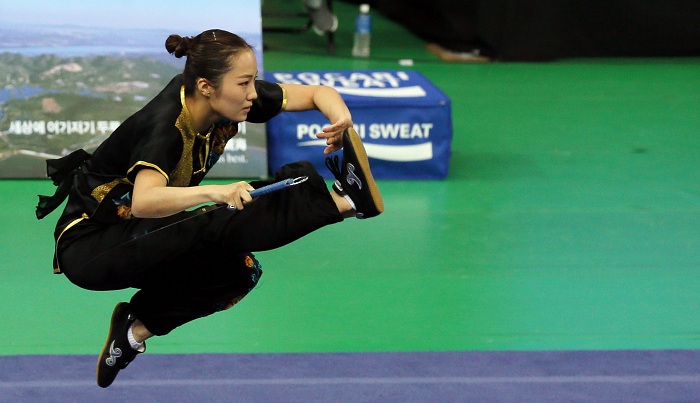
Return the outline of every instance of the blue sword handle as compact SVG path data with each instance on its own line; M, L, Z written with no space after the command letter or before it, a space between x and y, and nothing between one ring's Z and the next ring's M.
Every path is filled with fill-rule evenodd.
M288 179L280 181L258 188L249 192L251 197L255 198L264 195L282 190L288 186L290 186L293 179Z
M251 197L255 198L264 195L276 192L284 189L288 187L297 185L306 181L309 178L306 176L302 176L304 177L291 178L276 182L256 189L251 191L250 192ZM235 210L235 206L228 205L229 210Z

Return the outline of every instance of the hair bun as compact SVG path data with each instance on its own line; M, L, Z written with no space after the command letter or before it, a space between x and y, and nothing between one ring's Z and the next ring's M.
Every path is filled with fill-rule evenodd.
M175 58L180 58L188 54L192 38L190 37L183 37L176 34L172 34L166 39L165 46L166 50L171 54L174 54Z

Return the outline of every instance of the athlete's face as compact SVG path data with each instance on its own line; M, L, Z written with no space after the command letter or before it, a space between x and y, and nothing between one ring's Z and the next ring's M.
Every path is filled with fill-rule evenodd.
M256 58L253 51L246 51L239 54L231 60L233 68L224 75L220 86L212 89L210 100L211 106L216 113L227 119L237 122L241 122L245 120L252 105L252 101L257 98L254 82L257 75L257 65Z

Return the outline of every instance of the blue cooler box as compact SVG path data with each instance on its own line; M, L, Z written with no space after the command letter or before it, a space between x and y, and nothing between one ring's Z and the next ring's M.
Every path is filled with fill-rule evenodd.
M451 104L449 98L421 74L413 71L342 71L276 72L264 73L265 80L278 83L319 84L333 87L340 93L352 113L355 129L361 137L370 160L373 176L379 179L442 179L448 175L452 135ZM269 170L273 172L286 163L302 160L311 161L323 176L329 179L333 176L325 166L325 140L316 138L315 134L320 132L329 122L319 111L282 113L267 123Z

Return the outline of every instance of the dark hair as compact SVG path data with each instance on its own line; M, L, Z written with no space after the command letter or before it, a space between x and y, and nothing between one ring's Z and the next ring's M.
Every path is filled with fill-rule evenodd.
M223 75L231 69L230 60L235 56L245 51L254 49L243 38L230 32L218 29L205 31L194 37L185 37L175 34L171 35L166 39L165 46L166 50L178 58L187 57L183 74L185 89L187 95L194 93L197 79L204 78L210 81L214 87L220 86Z

